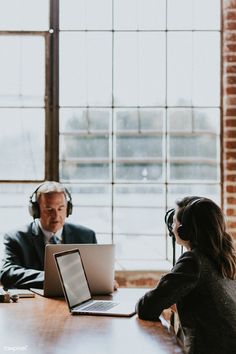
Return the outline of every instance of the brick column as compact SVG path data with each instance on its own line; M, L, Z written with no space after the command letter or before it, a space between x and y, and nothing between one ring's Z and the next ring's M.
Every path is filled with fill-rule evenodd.
M223 0L222 17L223 20L222 25L223 30L222 37L222 108L222 178L222 191L224 211L227 217L228 232L236 239L236 0Z

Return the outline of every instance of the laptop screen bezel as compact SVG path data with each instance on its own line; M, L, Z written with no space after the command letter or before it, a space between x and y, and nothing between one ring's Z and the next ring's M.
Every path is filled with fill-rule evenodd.
M67 303L70 310L71 313L73 309L87 302L88 301L92 300L91 292L88 281L86 273L84 267L82 259L80 252L78 248L74 249L69 250L53 254L56 264L59 275L60 280L65 298ZM58 262L58 258L62 257L69 254L70 254L78 253L80 258L80 259L83 269L87 284L90 296L89 298L72 306L70 306L70 303L67 294L64 284L64 283Z

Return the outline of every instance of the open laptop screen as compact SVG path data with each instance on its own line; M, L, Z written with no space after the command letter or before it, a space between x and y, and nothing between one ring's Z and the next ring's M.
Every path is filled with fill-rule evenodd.
M86 277L81 260L79 253L79 251L75 252L69 253L62 255L64 256L57 257L57 261L66 291L67 298L70 308L83 302L89 300L91 296Z
M72 250L54 254L55 260L62 284L67 303L71 314L96 315L116 316L129 317L135 314L135 308L133 303L120 303L116 301L106 300L92 300L89 286L87 280L79 250L77 248Z

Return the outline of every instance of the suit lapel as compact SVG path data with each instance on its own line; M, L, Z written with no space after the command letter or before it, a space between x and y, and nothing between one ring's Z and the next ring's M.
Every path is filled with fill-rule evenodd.
M70 229L67 224L64 224L63 230L62 233L62 242L65 243L73 243L74 240L73 235Z
M36 221L35 220L32 224L32 235L31 239L32 245L34 249L39 261L42 268L43 270L44 266L44 261L45 247L44 238L43 234Z

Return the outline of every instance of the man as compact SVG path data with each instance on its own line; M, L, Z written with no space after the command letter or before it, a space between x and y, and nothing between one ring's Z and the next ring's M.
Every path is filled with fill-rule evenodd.
M33 193L30 198L29 209L30 214L35 220L23 229L7 233L4 238L5 250L4 262L1 270L0 277L1 282L4 288L43 288L44 276L44 260L45 244L50 243L97 243L96 237L94 231L80 225L74 225L69 223L65 223L66 218L72 213L73 206L70 194L66 188L59 183L51 181L48 181L40 185Z

